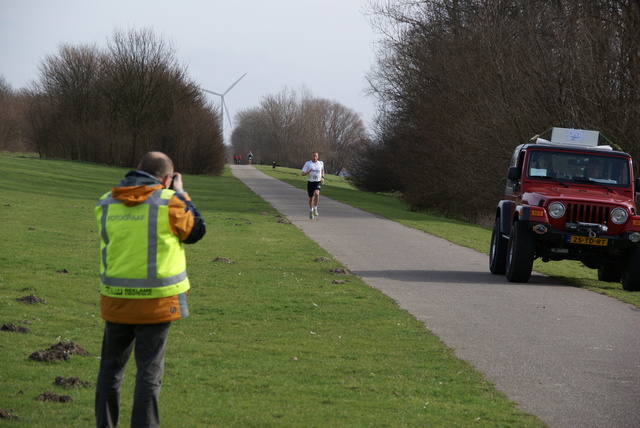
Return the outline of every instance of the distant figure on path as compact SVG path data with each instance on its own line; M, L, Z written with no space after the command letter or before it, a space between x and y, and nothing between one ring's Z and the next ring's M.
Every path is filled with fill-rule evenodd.
M308 176L308 181L307 188L309 199L309 210L310 208L309 218L312 219L316 216L318 216L318 208L321 186L324 182L324 176L325 174L323 161L318 161L318 153L312 150L311 155L311 160L305 163L302 169L302 176Z

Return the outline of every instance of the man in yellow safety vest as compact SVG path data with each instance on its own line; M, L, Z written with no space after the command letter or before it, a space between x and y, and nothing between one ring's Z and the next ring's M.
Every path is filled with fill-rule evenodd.
M181 174L175 173L173 163L168 156L160 152L150 152L144 155L137 169L129 172L119 184L99 200L95 210L100 239L101 269L101 314L105 324L95 403L96 423L98 427L116 427L118 422L121 386L127 361L134 351L137 369L131 427L159 427L158 401L164 365L164 356L168 331L172 321L188 316L186 299L190 286L186 271L185 244L195 243L205 235L205 223L183 187Z

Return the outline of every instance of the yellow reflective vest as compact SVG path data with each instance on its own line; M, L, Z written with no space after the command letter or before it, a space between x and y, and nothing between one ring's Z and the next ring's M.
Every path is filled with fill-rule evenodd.
M100 291L103 296L127 299L151 299L172 296L186 292L190 287L186 271L186 260L184 246L172 232L169 224L168 203L175 191L164 189L158 189L138 205L127 206L120 200L114 199L109 191L98 202L95 213L99 229L101 258L101 282Z

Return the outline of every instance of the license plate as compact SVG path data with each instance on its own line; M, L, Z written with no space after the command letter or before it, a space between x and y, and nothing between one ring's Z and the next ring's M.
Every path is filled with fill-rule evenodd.
M568 242L575 244L591 245L600 246L608 246L608 238L593 238L582 236L570 236Z

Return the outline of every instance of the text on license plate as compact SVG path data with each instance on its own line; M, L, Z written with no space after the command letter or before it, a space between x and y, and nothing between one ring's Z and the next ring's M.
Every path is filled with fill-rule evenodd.
M567 238L569 243L589 245L603 246L607 246L608 242L608 238L593 238L582 236L571 236Z

